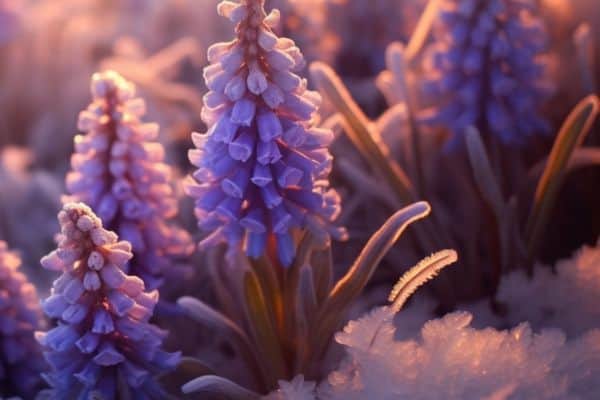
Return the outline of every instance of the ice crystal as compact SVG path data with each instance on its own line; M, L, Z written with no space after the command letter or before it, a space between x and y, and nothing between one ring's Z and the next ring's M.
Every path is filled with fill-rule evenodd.
M546 46L547 36L543 22L536 14L537 10L533 1L508 0L442 0L436 28L434 32L435 41L426 58L425 67L428 79L425 88L425 93L435 99L435 107L429 110L423 118L429 122L449 127L456 141L468 126L474 125L482 132L498 138L505 143L516 144L523 143L528 137L548 132L548 124L539 114L540 106L549 92L543 52Z
M171 174L169 166L164 163L164 147L156 141L159 127L152 123L143 123L139 120L145 112L144 100L135 97L135 87L114 71L93 74L91 86L93 101L79 116L78 128L87 134L75 136L75 153L71 158L72 170L67 176L66 181L69 194L66 201L81 201L89 205L96 212L108 229L116 231L122 239L131 243L135 256L129 264L127 272L141 277L150 290L161 285L163 270L170 267L174 257L187 253L191 250L189 234L167 221L178 213L177 201L169 181Z
M43 376L51 387L48 396L53 399L91 398L95 395L103 399L126 398L161 398L162 391L151 376L174 368L179 363L179 353L169 353L161 350L161 344L167 333L148 322L158 299L158 291L147 291L140 277L125 274L124 268L132 256L129 242L119 241L116 233L104 229L101 221L90 208L81 203L67 203L58 216L61 227L58 249L45 256L40 263L47 269L63 273L54 283L51 294L43 303L43 309L47 316L57 320L57 325L47 332L37 332L37 339L46 351L45 355L53 370Z
M331 130L314 128L312 118L321 101L319 94L306 89L306 81L295 73L305 65L302 54L290 39L276 37L272 29L279 21L279 13L274 10L266 15L262 0L245 0L240 3L225 1L219 4L219 13L236 23L236 39L227 43L217 43L209 48L208 57L211 64L205 68L204 75L209 90L204 99L203 119L209 128L206 134L193 133L192 138L197 148L189 152L190 160L198 169L187 189L189 194L196 199L196 212L201 229L214 232L200 244L208 246L224 239L232 245L244 244L248 256L257 257L263 254L270 238L275 241L279 260L285 265L290 265L295 253L292 228L307 228L323 239L330 233L340 237L343 233L331 225L340 211L339 196L329 186L328 176L332 159L326 147L334 139Z
M305 380L303 375L298 375L288 382L282 380L278 381L279 389L264 397L264 400L316 400L316 385L314 382L306 381Z
M598 293L600 293L600 241L595 247L584 246L570 258L557 262L553 269L539 264L535 269L533 279L529 279L524 271L515 271L505 276L500 283L497 298L500 303L506 305L507 315L502 317L491 314L488 306L484 302L464 306L475 314L475 321L478 325L487 324L495 326L514 325L526 320L535 328L560 328L570 337L576 337L591 329L600 327L600 310L598 306Z
M42 327L42 315L35 287L30 283L25 275L20 271L21 261L17 254L9 251L6 242L0 241L0 396L11 395L32 396L40 380L39 375L44 366L42 355L34 337L34 331Z
M412 399L419 400L444 398L449 399L548 399L593 398L600 393L600 385L595 377L600 369L600 330L593 330L576 340L565 343L564 334L557 330L546 330L534 335L527 322L507 331L498 331L491 328L477 330L469 326L473 316L465 312L457 312L424 324L418 339L400 341L395 338L396 330L391 309L383 307L356 321L350 322L335 339L347 348L348 356L338 371L333 372L319 390L319 399Z

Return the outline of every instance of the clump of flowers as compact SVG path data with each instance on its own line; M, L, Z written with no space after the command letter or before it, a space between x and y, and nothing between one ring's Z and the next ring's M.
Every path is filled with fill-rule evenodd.
M280 13L273 11L267 15L264 9L264 0L244 0L239 3L224 1L218 7L219 13L236 24L236 37L232 42L214 44L208 51L209 66L203 71L209 91L204 98L203 120L209 127L207 134L194 133L192 137L197 148L189 152L190 160L198 168L187 188L189 194L196 199L196 213L202 229L213 232L201 244L206 247L225 239L230 245L242 244L249 256L260 257L271 240L275 245L279 261L284 265L290 265L295 255L293 228L307 228L316 236L324 240L331 234L340 239L345 233L332 225L340 210L338 193L329 188L328 175L331 169L332 158L327 148L333 137L331 130L315 128L313 117L321 101L319 94L306 89L306 81L296 74L304 65L304 58L292 40L277 37L272 30L278 23Z
M0 396L10 396L15 395L32 396L40 382L39 375L44 366L43 359L34 337L34 331L42 327L42 315L35 287L30 283L25 275L19 271L21 261L17 254L10 251L5 241L0 241L0 388Z
M193 249L187 233L168 221L178 213L177 199L169 182L171 175L170 167L164 163L164 147L156 141L159 128L155 123L141 123L140 118L145 114L145 104L143 99L135 97L135 86L113 71L93 74L91 86L93 101L79 116L78 128L87 134L75 136L75 153L71 158L72 170L67 176L66 181L69 194L66 201L80 201L87 204L97 213L108 229L116 231L121 238L131 243L135 256L128 265L128 273L140 276L150 290L161 285L164 271L170 267L174 257L187 254Z
M126 265L132 256L129 242L119 241L116 234L103 228L101 220L83 203L67 203L58 216L61 227L58 248L40 260L44 268L63 273L53 284L51 295L43 303L43 309L47 316L57 320L57 325L47 332L37 334L38 341L46 350L45 357L53 369L43 376L51 387L48 396L53 399L94 398L112 399L117 398L162 398L162 390L152 378L153 375L173 369L179 363L179 353L168 353L161 349L161 344L167 333L148 322L158 299L158 291L147 291L141 278L124 273Z
M534 3L512 0L442 0L439 9L439 14L433 34L435 42L430 49L424 66L427 79L425 93L434 99L435 106L423 115L425 121L448 127L456 139L469 126L475 126L484 134L492 135L504 143L521 144L529 137L550 132L549 126L539 113L540 106L551 90L546 71L543 52L546 46L547 36L543 22L536 14Z

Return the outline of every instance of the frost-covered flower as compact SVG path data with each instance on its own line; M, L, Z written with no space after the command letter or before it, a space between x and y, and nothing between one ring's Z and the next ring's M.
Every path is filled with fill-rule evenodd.
M124 273L125 266L132 256L130 243L119 240L116 234L103 228L101 220L83 203L67 203L58 216L61 227L58 249L41 259L41 264L47 269L63 273L54 283L51 294L43 303L44 312L51 318L57 319L57 326L47 332L37 332L37 339L46 350L46 358L53 369L44 376L51 388L48 394L51 399L86 399L94 394L100 395L104 399L116 399L118 391L129 392L126 398L147 399L161 398L162 391L151 376L174 368L179 362L180 353L168 353L161 349L162 342L167 333L148 322L158 299L158 291L145 291L144 282L138 277Z
M40 381L39 374L43 369L44 364L41 352L34 338L34 331L42 327L42 315L35 287L30 283L25 275L19 271L21 261L17 254L9 251L6 243L0 240L0 396L22 395L28 398L34 394Z
M333 227L332 222L340 212L339 195L329 187L328 175L331 169L332 159L327 147L334 137L331 131L314 127L313 115L322 101L318 93L306 89L306 81L295 73L304 66L304 57L291 39L277 37L272 30L279 20L277 9L266 15L262 0L243 0L240 4L224 0L218 7L219 13L237 24L236 31L237 37L231 42L214 44L208 51L209 65L203 73L209 90L204 99L203 119L209 128L206 134L193 133L192 138L197 148L190 151L190 161L199 168L193 175L194 181L187 186L188 194L196 199L196 212L201 228L214 232L200 244L209 246L225 238L231 245L243 243L249 256L256 257L262 255L270 238L275 241L279 260L285 265L290 265L295 253L292 228L307 228L323 239L329 234L339 237L344 232Z
M482 133L495 136L508 145L523 143L528 137L549 132L548 124L539 114L539 108L551 90L547 78L543 52L546 46L547 36L542 20L536 16L536 7L533 1L507 0L441 0L437 28L434 31L435 42L430 50L424 66L426 73L425 93L433 99L435 107L427 111L423 117L427 122L443 125L449 128L455 139L463 134L466 127L475 125Z
M154 289L162 284L162 272L171 265L172 258L192 251L191 241L187 233L167 221L178 213L177 200L169 183L171 172L169 166L164 163L164 147L156 141L159 128L157 124L140 122L140 117L146 112L143 99L135 97L135 86L113 71L93 74L91 86L93 101L79 116L78 128L87 134L75 136L75 153L71 158L72 170L66 177L67 188L70 194L65 201L80 201L89 205L98 215L108 229L116 231L122 239L131 243L135 256L128 265L128 273L142 277L148 289Z

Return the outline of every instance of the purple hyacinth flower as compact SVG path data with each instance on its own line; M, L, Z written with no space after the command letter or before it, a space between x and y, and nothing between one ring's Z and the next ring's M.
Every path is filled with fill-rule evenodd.
M239 3L224 1L219 4L218 13L236 23L236 37L232 42L215 44L208 49L209 66L204 69L204 76L209 91L204 98L203 120L209 128L206 134L193 133L192 138L197 149L189 151L190 161L198 168L187 188L188 194L196 199L196 213L201 229L214 232L200 244L205 247L224 239L232 246L242 244L250 257L258 257L264 254L268 242L274 242L279 259L283 265L289 265L296 253L291 231L295 228L307 228L324 240L331 234L338 237L345 233L331 224L340 212L339 195L329 187L328 177L331 167L332 158L327 148L333 138L331 130L315 128L313 116L321 101L319 94L306 89L306 81L296 74L304 65L304 57L291 39L277 37L271 30L279 21L279 14L276 9L269 14L265 13L263 0L244 0Z
M144 100L135 97L135 86L113 71L93 74L91 87L93 102L79 115L78 128L87 134L75 136L75 153L71 158L72 170L67 176L66 182L69 195L65 201L80 201L89 205L101 218L107 229L116 231L122 239L131 242L135 256L128 265L128 273L141 277L150 290L162 285L163 273L175 257L188 254L193 250L189 236L185 231L167 222L178 213L177 200L169 183L171 172L169 166L164 163L164 147L156 141L159 127L153 123L143 123L139 120L145 112Z
M21 261L17 254L9 251L5 242L0 241L0 397L18 395L27 398L31 398L39 388L40 380L39 375L44 367L44 361L39 347L34 338L34 332L42 327L42 315L35 287L31 284L23 273L19 271Z
M423 115L424 121L449 127L453 135L452 144L463 134L467 126L475 126L484 134L493 135L506 144L523 144L529 136L549 133L549 125L539 114L539 108L551 91L551 85L547 77L543 52L546 46L547 36L542 20L537 16L534 1L506 0L443 0L440 5L439 17L434 32L435 41L430 50L425 65L428 79L425 85L425 93L435 100L436 107L429 110Z
M50 296L44 300L42 307L47 316L58 321L56 326L47 332L36 332L37 341L46 349L45 356L53 370L43 376L51 387L47 394L52 399L86 399L91 398L112 399L121 398L150 399L163 398L161 389L152 378L155 374L174 369L179 361L180 353L167 353L160 348L167 333L148 322L158 299L158 291L147 291L142 280L138 276L129 275L124 272L127 263L133 256L130 243L119 240L116 234L103 228L101 220L83 203L67 203L58 216L61 227L58 248L40 260L43 267L63 274L54 282Z

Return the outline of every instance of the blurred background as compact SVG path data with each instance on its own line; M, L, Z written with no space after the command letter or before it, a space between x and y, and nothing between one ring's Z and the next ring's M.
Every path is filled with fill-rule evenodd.
M0 237L21 252L27 272L44 293L50 280L38 266L38 259L50 249L57 227L55 217L64 188L64 175L68 169L78 113L89 103L89 78L96 70L113 69L135 83L148 105L147 121L157 121L161 126L161 141L167 147L168 161L182 178L188 171L187 150L191 145L190 131L203 131L200 113L205 88L202 75L207 47L213 42L230 40L232 28L228 22L216 15L216 0L0 0ZM384 97L377 89L374 78L385 69L385 49L394 40L407 43L426 4L426 0L266 0L266 9L280 8L283 22L279 33L292 37L303 51L308 62L319 60L330 64L343 79L358 103L370 118L376 118L387 109ZM571 78L578 73L574 57L573 36L582 22L587 22L593 39L590 50L593 65L599 66L600 51L595 51L599 42L600 10L597 0L539 0L538 4L550 33L549 67L556 87L556 92L544 107L554 131L584 92ZM555 223L547 239L544 255L549 261L567 255L584 242L593 243L600 233L600 213L593 211L598 205L598 171L586 170L568 182ZM354 218L350 230L360 244L387 215L367 214L364 208L348 204ZM337 159L358 159L358 152L342 137L331 149ZM553 136L533 144L530 151L530 165L550 148ZM190 204L182 198L181 222L189 231L196 231ZM351 187L334 168L334 183L347 199L351 198ZM343 260L351 260L361 247L357 244L339 250ZM323 118L331 114L332 108L324 105ZM597 133L589 139L597 145L600 139Z

